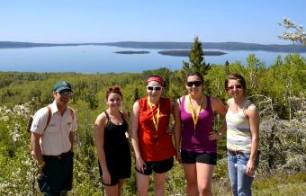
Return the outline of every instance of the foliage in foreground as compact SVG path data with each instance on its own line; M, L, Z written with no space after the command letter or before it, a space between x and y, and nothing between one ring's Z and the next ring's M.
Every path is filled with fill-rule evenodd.
M63 79L70 81L74 88L74 94L71 105L76 109L78 118L79 128L76 139L75 154L74 195L101 195L102 193L92 132L92 124L97 114L104 110L105 91L109 86L118 85L123 89L124 99L123 110L130 111L132 104L137 97L143 96L145 92L143 80L147 74L157 73L163 75L168 82L166 95L174 99L183 94L184 90L184 85L181 79L182 73L178 71L172 71L165 69L147 71L141 74L99 74L89 75L69 73L64 74L42 73L0 73L0 100L2 104L0 111L0 195L32 195L36 193L37 187L34 180L37 172L30 156L29 141L30 137L25 128L29 115L33 114L35 110L45 105L51 101L51 88L55 81ZM305 193L306 149L305 95L306 83L305 75L306 65L305 60L298 55L289 55L283 59L279 57L271 67L266 68L262 62L253 55L249 55L248 64L244 66L237 62L225 66L219 65L212 65L206 76L206 91L223 100L227 99L223 85L226 74L232 72L241 72L247 80L249 94L260 110L261 120L260 134L262 151L260 164L254 186L254 195L276 195L296 193ZM214 177L214 194L219 195L229 195L229 181L227 177L224 140L219 145L218 154L219 160ZM185 195L185 183L181 166L177 164L169 175L167 189L169 195ZM126 184L123 195L135 195L135 175ZM153 193L153 186L150 184L150 192ZM283 184L282 179L287 179Z

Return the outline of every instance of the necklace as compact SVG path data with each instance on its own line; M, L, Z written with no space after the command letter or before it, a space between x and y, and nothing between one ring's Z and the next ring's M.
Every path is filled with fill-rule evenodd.
M109 116L109 119L113 124L118 125L122 125L124 120L123 116L122 116L120 111L112 111L109 109L105 111L108 113Z
M157 112L155 116L153 110L153 105L150 100L148 96L147 101L149 106L151 110L153 123L155 128L155 132L153 136L155 140L156 139L157 140L158 135L157 135L159 123L160 113L160 104L158 104L157 111Z
M200 112L202 108L203 103L203 99L201 96L201 101L200 105L196 107L197 106L193 106L190 94L188 97L189 97L188 107L191 112L194 126L194 135L195 133L197 124L199 117Z

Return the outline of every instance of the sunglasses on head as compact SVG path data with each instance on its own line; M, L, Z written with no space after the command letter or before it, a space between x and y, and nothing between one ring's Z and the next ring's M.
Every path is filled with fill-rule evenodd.
M240 85L234 85L226 87L229 89L227 90L233 90L234 88L238 89L242 89L242 86Z
M202 85L202 81L188 81L187 84L188 87L192 87L193 85L197 87L201 86Z
M162 87L158 86L147 86L147 90L151 91L155 90L156 91L160 91Z
M72 92L70 91L62 91L58 93L62 96L72 96Z

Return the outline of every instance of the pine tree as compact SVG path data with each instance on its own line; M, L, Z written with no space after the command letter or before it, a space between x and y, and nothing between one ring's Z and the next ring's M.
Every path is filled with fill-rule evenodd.
M189 54L189 61L191 62L183 62L183 67L182 71L186 74L185 75L190 72L198 72L202 74L204 76L207 74L210 68L210 64L206 64L204 60L204 53L202 48L202 44L197 36L196 38L195 36L194 42L192 46L192 48Z
M227 59L224 65L225 70L225 74L228 75L230 72L229 68L230 64L228 60Z

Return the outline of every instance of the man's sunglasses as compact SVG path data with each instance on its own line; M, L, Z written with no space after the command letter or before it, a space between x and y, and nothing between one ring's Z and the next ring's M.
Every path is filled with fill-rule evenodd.
M62 96L67 96L71 97L72 96L72 92L70 91L62 91L58 93Z
M235 85L231 86L228 86L227 89L229 90L233 90L234 88L238 89L242 89L242 86L240 85Z
M188 81L187 84L188 87L192 87L194 85L196 87L198 87L202 85L202 81Z
M162 87L158 86L147 86L147 90L151 91L155 90L156 91L160 91Z

